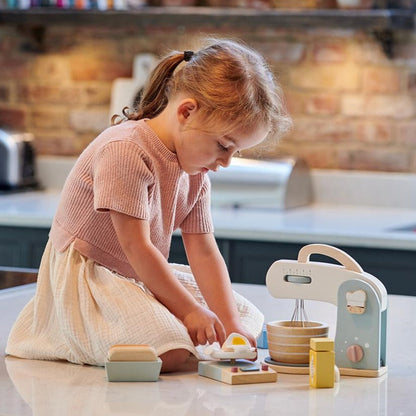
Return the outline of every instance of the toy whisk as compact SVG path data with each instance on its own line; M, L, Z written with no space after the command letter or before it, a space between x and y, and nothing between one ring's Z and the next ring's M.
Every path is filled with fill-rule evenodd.
M295 302L295 308L291 318L291 326L298 326L302 327L305 326L305 322L308 322L308 318L304 305L304 299L296 299Z

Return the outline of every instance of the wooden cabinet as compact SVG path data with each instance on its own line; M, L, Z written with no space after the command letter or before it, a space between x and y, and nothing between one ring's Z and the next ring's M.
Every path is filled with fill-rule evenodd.
M231 280L240 283L265 284L265 277L268 269L274 261L281 259L297 259L298 252L306 243L294 243L242 240L221 238L216 241L229 269ZM381 280L390 294L411 295L416 297L416 255L415 251L358 247L336 246L352 256L363 268L367 272ZM49 229L30 227L16 227L0 226L0 266L38 268L48 237ZM173 237L169 261L174 263L187 264L187 260L181 237L176 235ZM311 261L336 262L321 255L313 255Z
M267 271L274 261L281 259L296 260L300 248L307 244L242 240L224 239L219 240L219 246L228 266L232 282L259 284L264 284ZM416 297L416 255L415 251L358 247L336 246L353 257L362 267L364 271L373 275L383 282L389 294L411 295ZM181 237L173 237L170 261L175 262L186 261L186 255L181 247ZM336 263L336 261L321 255L313 255L310 260Z
M20 227L0 226L0 265L14 267L35 268L39 267L41 258L48 238L49 229L44 228L26 227Z

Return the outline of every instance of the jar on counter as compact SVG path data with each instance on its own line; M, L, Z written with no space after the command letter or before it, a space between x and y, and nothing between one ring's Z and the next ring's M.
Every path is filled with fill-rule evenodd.
M374 0L337 0L337 4L338 8L347 9L371 9L374 3Z
M297 10L308 9L331 9L336 7L336 0L272 0L272 7L279 9L293 9Z
M273 0L204 0L204 2L207 6L214 7L239 7L254 8L258 9L260 8L264 9L265 8L271 8L272 6Z
M187 6L195 6L199 5L200 1L201 0L147 0L148 7L149 6L163 6L167 7L182 6L182 7Z

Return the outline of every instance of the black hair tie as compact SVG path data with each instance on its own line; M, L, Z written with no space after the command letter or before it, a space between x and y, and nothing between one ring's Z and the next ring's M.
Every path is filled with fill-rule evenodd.
M192 51L184 51L183 56L184 54L183 58L185 62L191 61L190 60L194 54L194 52Z

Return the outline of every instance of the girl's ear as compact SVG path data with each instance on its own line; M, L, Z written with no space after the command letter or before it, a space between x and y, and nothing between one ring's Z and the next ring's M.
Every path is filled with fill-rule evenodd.
M188 121L189 116L196 112L198 108L196 100L195 100L191 98L188 98L181 101L177 109L177 114L180 122L184 123L184 122Z

